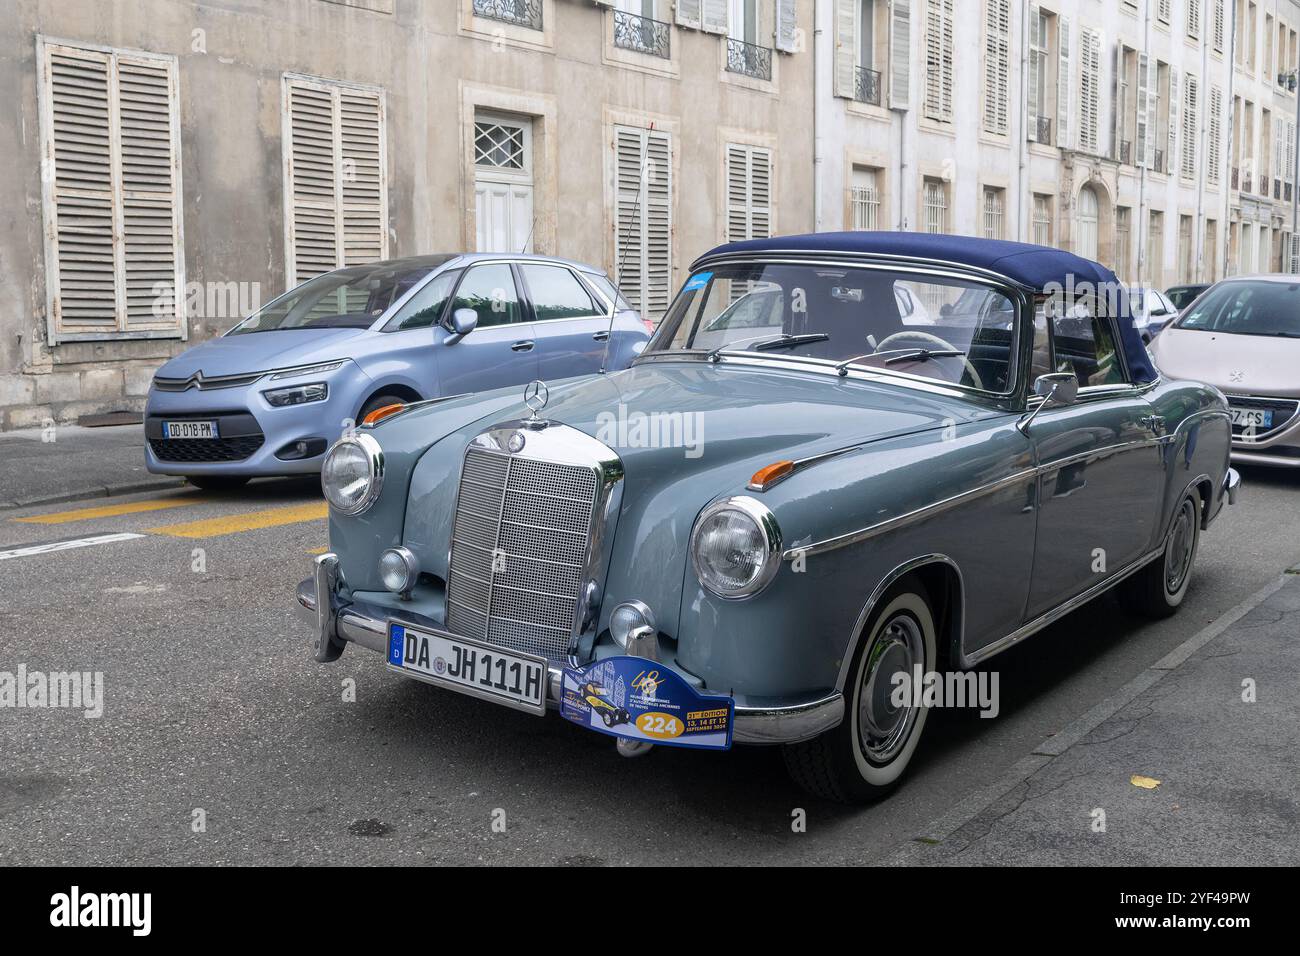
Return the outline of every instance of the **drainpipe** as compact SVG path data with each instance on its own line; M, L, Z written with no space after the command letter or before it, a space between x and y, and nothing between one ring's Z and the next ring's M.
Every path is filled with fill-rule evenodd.
M1145 284L1147 247L1147 227L1146 190L1149 171L1146 162L1146 154L1153 150L1144 150L1139 178L1139 201L1136 220L1130 222L1130 240L1136 235L1137 247L1139 255L1136 282L1139 286ZM1150 48L1150 7L1152 0L1148 0L1143 13L1143 51L1147 59L1147 80L1151 78L1151 66L1154 58ZM1149 144L1155 135L1152 122L1154 118L1148 115L1147 120L1147 140ZM1151 88L1148 84L1147 91L1148 98L1146 106L1149 110ZM1158 85L1158 69L1156 75Z
M1021 59L1019 111L1020 132L1018 148L1018 189L1017 201L1019 209L1017 228L1017 238L1021 241L1027 241L1028 221L1033 209L1033 202L1026 203L1026 180L1028 160L1028 146L1027 131L1024 127L1027 121L1027 92L1030 0L1025 0L1022 9Z
M823 200L824 154L823 126L824 120L823 95L830 92L823 89L823 67L826 62L824 46L827 38L823 26L823 16L827 0L816 0L814 7L813 64L813 182L814 232L823 231Z
M1191 281L1201 281L1205 254L1204 245L1204 197L1206 176L1204 170L1197 180L1196 213L1193 238L1195 261ZM1204 88L1199 92L1207 106L1207 118L1211 84L1209 73L1209 47L1211 43L1212 22L1203 22L1201 42L1201 67L1200 74ZM1198 155L1208 160L1208 130L1209 124L1208 119L1198 127ZM1213 7L1209 4L1206 11L1213 17Z
M1221 275L1226 278L1229 274L1232 223L1230 217L1233 187L1231 180L1231 171L1236 144L1237 130L1235 107L1235 95L1237 28L1236 3L1228 6L1232 13L1232 21L1229 33L1230 38L1227 51L1228 81L1226 100L1229 112L1230 127L1227 142L1228 174L1223 180L1223 203L1221 221L1222 225L1223 251L1221 261Z

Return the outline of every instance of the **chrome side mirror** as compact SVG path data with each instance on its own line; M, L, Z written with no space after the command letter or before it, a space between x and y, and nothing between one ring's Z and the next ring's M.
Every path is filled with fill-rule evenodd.
M473 309L464 307L455 309L451 317L449 335L444 344L449 345L454 344L474 330L477 326L478 319L477 312Z
M1027 434L1032 423L1043 410L1053 405L1072 405L1077 401L1079 384L1076 374L1067 372L1046 374L1035 379L1032 392L1034 396L1042 399L1041 403L1021 419L1017 426L1023 434Z

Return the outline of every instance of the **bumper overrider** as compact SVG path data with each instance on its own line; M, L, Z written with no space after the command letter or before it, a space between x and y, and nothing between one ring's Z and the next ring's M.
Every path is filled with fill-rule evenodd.
M355 644L384 655L388 653L390 624L394 623L419 628L445 629L443 624L419 614L342 598L340 591L339 561L334 553L325 553L315 559L313 576L298 585L297 600L301 615L315 630L315 659L322 663L337 660L348 644ZM753 706L736 699L731 737L734 742L753 744L791 743L810 739L839 724L844 716L843 696L837 692L819 699L770 705ZM561 663L550 662L547 667L546 703L549 709L559 709L565 668Z

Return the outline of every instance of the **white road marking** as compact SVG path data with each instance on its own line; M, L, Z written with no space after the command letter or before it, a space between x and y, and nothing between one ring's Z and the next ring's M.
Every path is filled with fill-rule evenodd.
M146 535L132 533L112 533L43 544L35 545L0 551L0 560L30 556L90 546L94 545L141 538Z

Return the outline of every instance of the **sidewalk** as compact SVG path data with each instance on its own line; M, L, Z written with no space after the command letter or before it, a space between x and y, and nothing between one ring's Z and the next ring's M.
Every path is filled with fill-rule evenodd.
M143 425L136 424L104 427L60 426L52 433L53 441L47 441L42 429L29 429L0 432L0 509L76 500L179 486L183 479L149 474L144 466Z
M1288 574L1192 638L1066 730L1046 741L998 784L972 796L881 863L888 865L1295 865L1300 862L1300 578ZM1131 782L1134 775L1161 781L1152 790ZM1256 702L1243 702L1246 680L1254 681ZM1097 832L1099 811L1104 812L1104 832Z

